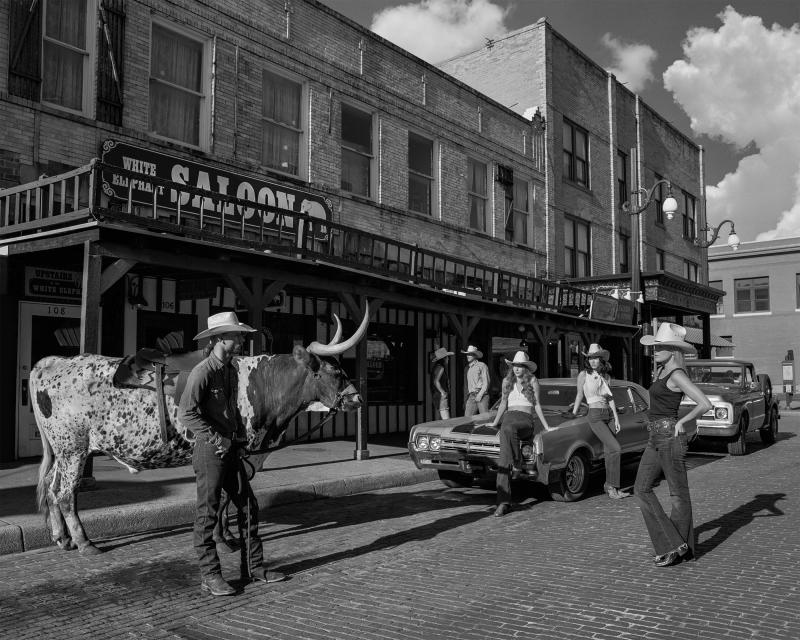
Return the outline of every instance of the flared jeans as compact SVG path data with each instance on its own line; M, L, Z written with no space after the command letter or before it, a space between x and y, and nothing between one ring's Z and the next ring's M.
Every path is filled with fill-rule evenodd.
M616 437L612 411L609 407L603 408L589 408L588 415L588 420L592 431L603 444L606 479L606 488L610 486L619 489L621 481L621 447Z

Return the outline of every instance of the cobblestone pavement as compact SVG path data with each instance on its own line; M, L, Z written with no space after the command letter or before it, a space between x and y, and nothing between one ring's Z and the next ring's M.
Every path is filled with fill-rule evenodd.
M667 569L653 567L650 546L635 500L612 501L598 494L574 504L551 503L536 492L526 494L522 508L501 519L492 517L494 493L481 490L446 490L432 483L274 509L260 530L273 563L292 575L289 581L268 586L246 585L234 598L201 597L189 530L170 531L99 542L106 553L89 558L51 548L0 557L0 637L25 639L192 638L345 639L500 639L507 638L574 639L743 639L786 640L800 638L800 507L798 465L800 454L800 414L789 413L782 421L778 443L768 448L755 444L748 456L694 455L690 477L699 541L699 560ZM226 576L237 576L238 557L223 557ZM665 485L657 493L666 501Z

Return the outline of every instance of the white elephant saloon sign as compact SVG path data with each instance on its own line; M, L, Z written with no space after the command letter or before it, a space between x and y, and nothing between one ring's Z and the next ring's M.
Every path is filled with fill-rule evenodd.
M127 211L136 212L137 207L146 215L152 215L153 209L175 212L178 223L189 216L209 223L213 220L217 226L258 228L281 233L292 232L295 226L295 214L303 214L329 223L332 216L332 206L330 200L320 195L275 182L271 182L237 174L214 166L206 165L113 140L106 140L102 146L102 189L105 194L119 203L125 203ZM325 229L315 229L315 240L326 240ZM218 196L233 196L239 203L224 200ZM208 197L201 192L210 192Z

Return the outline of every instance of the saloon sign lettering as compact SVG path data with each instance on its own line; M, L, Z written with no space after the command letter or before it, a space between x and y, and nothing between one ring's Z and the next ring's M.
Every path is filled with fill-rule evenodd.
M130 196L132 201L152 206L154 199L159 207L177 209L179 202L182 213L223 213L238 220L242 214L248 221L256 215L257 208L223 202L218 199L180 191L180 184L222 195L228 195L267 207L263 212L264 225L275 223L276 209L305 214L328 221L332 218L331 202L321 196L276 183L259 180L113 140L103 142L102 163L113 166L103 169L103 190L107 195L125 200ZM152 183L151 177L172 181L177 187ZM121 167L125 172L115 172L113 167ZM282 222L291 226L291 217Z

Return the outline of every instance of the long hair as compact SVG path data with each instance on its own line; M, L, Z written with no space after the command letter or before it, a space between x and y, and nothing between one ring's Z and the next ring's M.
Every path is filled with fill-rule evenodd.
M611 364L604 359L599 357L600 364L596 370L603 377L610 376L612 368ZM589 358L585 358L585 369L587 373L594 373L595 369L592 368L589 362Z
M536 399L532 384L536 378L532 372L525 366L525 372L522 377L522 393L531 404L536 405ZM509 366L508 371L502 381L502 397L506 399L514 387L516 376L513 370L513 366Z

